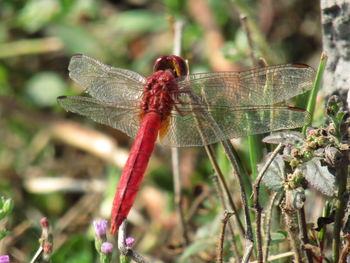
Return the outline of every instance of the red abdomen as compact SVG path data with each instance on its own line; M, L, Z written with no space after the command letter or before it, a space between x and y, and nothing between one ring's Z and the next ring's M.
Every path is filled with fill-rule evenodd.
M145 171L150 157L153 151L160 127L161 119L158 113L150 112L144 115L141 126L139 130L126 164L122 172L121 176L113 204L111 219L111 227L110 232L113 234L117 232L120 225L127 216L133 204Z

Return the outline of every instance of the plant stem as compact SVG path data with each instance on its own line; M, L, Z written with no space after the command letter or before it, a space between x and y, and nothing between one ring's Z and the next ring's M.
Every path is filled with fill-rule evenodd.
M235 159L233 147L230 141L229 140L225 140L221 142L223 146L227 156L231 163L235 171L235 173L237 177L240 189L241 199L244 215L246 222L246 232L245 238L246 240L245 251L244 255L242 259L242 262L248 262L253 249L253 242L254 244L252 226L250 216L247 199L246 193L244 187L242 176L241 176L239 167L236 159Z
M261 232L262 228L261 223L261 215L262 209L259 202L259 194L260 184L263 177L266 171L276 156L283 145L280 143L275 149L259 173L259 174L256 179L253 186L253 194L254 206L256 214L256 228L257 244L258 258L258 262L261 263L263 262L262 238L262 234Z
M281 205L281 209L284 216L288 234L290 239L290 243L293 251L294 251L294 262L298 263L302 263L303 261L303 254L302 245L301 241L299 237L299 231L297 215L295 210L291 210L285 207L284 201Z
M173 179L174 185L175 203L180 224L181 225L182 235L184 241L188 246L189 242L188 232L185 220L184 212L182 206L182 200L183 200L181 192L181 186L179 158L179 150L176 146L171 148ZM173 54L178 56L182 55L181 54L182 30L185 23L181 20L176 20L173 25L174 27L173 50Z
M217 253L217 262L219 263L223 263L223 249L225 233L226 226L230 217L235 213L231 212L225 211L223 217L221 221L222 221L219 237Z
M306 223L305 212L304 207L300 208L302 209L298 209L297 214L298 216L299 228L301 231L301 238L303 242L304 245L308 244L309 242L308 236ZM306 249L306 253L307 259L309 263L312 263L313 261L312 251L308 249Z
M248 144L249 154L250 166L252 177L255 180L258 174L257 165L258 163L261 159L263 155L262 153L263 149L263 144L261 140L261 135L251 135L249 136L248 137ZM247 16L245 15L241 15L240 18L241 24L244 31L245 32L248 43L248 47L249 57L250 57L252 66L255 67L258 65L258 62L255 55L254 50L252 37L247 21Z
M337 168L336 173L336 177L338 185L338 191L336 205L335 219L334 223L333 240L333 258L334 262L338 262L341 243L340 238L340 234L343 223L343 219L345 212L346 206L349 198L347 192L346 185L347 187L348 165L349 161L348 160L348 151L342 151L342 160Z
M210 144L204 147L206 151L211 163L213 166L216 175L223 188L223 193L224 192L226 196L228 201L229 209L234 212L235 217L237 222L239 231L243 235L245 235L245 230L242 223L241 219L239 218L239 214L238 210L235 205L228 186L224 176L217 162L217 160L215 156L213 148ZM218 191L219 197L223 195L221 195L222 191ZM223 198L220 199L224 200Z
M236 261L239 262L240 260L239 249L238 251L237 243L235 237L234 229L232 220L230 220L228 221L229 225L229 229L231 233L232 243L232 250ZM226 206L224 198L222 194L223 191L222 190L219 184L219 177L215 175L213 178L214 186L215 184L216 191L218 195L223 207L226 209ZM244 232L244 229L243 230Z
M268 262L269 246L270 246L271 238L271 233L270 235L271 227L271 223L272 213L274 205L275 200L278 195L277 191L276 193L274 193L271 199L269 207L267 211L266 218L266 227L265 234L266 238L265 242L263 255L264 255L263 261L264 263Z

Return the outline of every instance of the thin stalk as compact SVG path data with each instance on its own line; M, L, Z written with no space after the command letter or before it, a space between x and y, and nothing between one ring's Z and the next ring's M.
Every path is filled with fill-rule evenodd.
M234 212L234 216L235 216L240 234L244 236L245 234L245 230L241 220L239 217L239 213L238 210L235 205L225 178L217 162L217 160L215 156L213 148L210 144L204 147L206 151L210 161L213 167L218 180L221 184L222 188L223 191L219 191L219 198L222 192L224 192L228 201L228 206L230 210ZM224 200L224 198L221 199Z
M301 240L303 241L303 245L309 244L309 240L308 236L306 223L305 212L304 207L300 208L302 209L298 209L297 213L298 217L299 227L301 231ZM308 249L306 249L306 254L308 262L311 263L313 262L313 258L312 251Z
M232 220L229 220L229 229L231 233L232 245L232 250L236 261L239 262L240 260L240 256L235 236L233 223ZM224 198L222 194L222 188L219 184L219 180L218 176L215 175L213 178L213 183L214 181L215 188L223 207L226 209L226 204Z
M253 194L254 206L256 214L256 226L257 246L258 258L258 262L261 263L263 262L262 238L262 232L261 219L262 209L259 202L259 196L260 184L266 171L282 147L283 145L280 143L275 149L261 170L254 183L253 188Z
M308 102L307 106L307 110L310 114L311 115L311 119L310 124L312 124L315 107L317 94L320 87L322 83L322 79L323 73L325 69L328 57L326 52L322 52L320 62L319 64L316 75L313 88L311 91ZM302 132L305 136L306 132L307 126L303 126Z
M225 233L226 226L230 217L235 213L231 212L225 211L223 217L221 221L221 226L218 243L217 254L217 262L219 263L223 263L223 249Z
M291 257L294 256L294 252L290 251L286 252L284 252L280 254L274 255L270 255L272 256L268 257L267 262L271 262L276 260L283 259L287 257ZM257 263L257 261L252 261L249 263ZM290 261L281 261L284 262L292 262Z
M40 243L40 246L31 260L30 263L33 263L38 262L39 258L40 259L43 252L43 249Z
M337 178L338 189L336 205L335 219L334 223L333 240L332 248L333 252L333 256L334 262L338 262L339 258L339 254L341 245L341 239L340 234L343 223L343 220L347 203L349 198L346 189L347 184L348 168L349 161L348 158L348 151L342 151L343 156L342 160L337 168L335 177Z
M242 259L242 262L248 262L252 252L253 248L253 244L254 244L252 227L249 210L248 205L247 196L244 187L244 185L242 177L240 173L239 167L236 159L235 159L233 147L230 141L229 140L225 140L221 142L223 146L227 156L231 163L235 171L236 177L237 175L238 183L240 188L241 200L243 208L244 217L246 221L246 232L245 238L246 242L244 255Z
M285 207L284 201L281 205L281 209L284 216L286 226L290 241L291 246L294 253L294 262L298 263L302 263L303 261L303 256L302 243L299 237L299 231L297 215L295 210L290 210Z
M326 236L325 234L327 229L327 225L324 225L320 231L318 232L317 237L318 242L319 240L319 246L322 253L324 249L325 237ZM333 210L333 208L330 202L328 200L323 208L322 217L330 217ZM335 216L334 214L333 217Z
M251 60L252 65L255 66L258 64L258 61L255 55L254 50L252 36L248 26L247 20L247 16L245 15L241 15L240 18L241 24L244 31L246 35L248 43L248 48L249 56Z
M260 161L263 155L262 151L263 147L263 145L261 139L261 135L252 135L248 136L248 150L249 154L250 166L253 180L257 177L258 172L257 167L258 162ZM242 27L246 35L247 40L248 42L248 46L249 58L250 56L252 66L257 66L258 62L255 55L254 50L252 36L247 21L247 16L245 15L241 15L240 19Z
M281 59L276 52L271 46L271 45L267 40L264 33L262 32L253 17L257 17L256 16L253 11L252 5L248 4L248 2L243 0L232 0L232 2L238 10L239 13L244 15L248 17L248 20L247 25L257 48L260 52L263 57L267 58L270 62L277 63L281 63Z
M271 224L272 214L274 203L278 195L277 191L276 193L274 193L271 199L269 207L266 214L266 222L265 239L265 243L263 253L263 257L264 255L263 261L264 263L268 262L269 247L271 242L271 233L270 235L271 228Z
M246 139L248 139L248 143L249 155L250 165L252 177L253 179L257 178L258 172L257 168L257 164L259 163L262 158L262 153L263 145L261 141L261 135L251 135Z
M188 231L186 225L184 213L182 206L181 182L180 175L179 154L179 150L175 147L171 148L173 179L174 185L175 203L180 224L181 225L182 235L185 242L188 246L189 242ZM182 31L184 24L182 20L176 20L174 23L174 29L173 50L173 54L179 56L181 55Z
M173 54L177 56L181 56L182 38L182 34L184 25L184 21L182 20L176 20L174 24L174 31L173 48Z

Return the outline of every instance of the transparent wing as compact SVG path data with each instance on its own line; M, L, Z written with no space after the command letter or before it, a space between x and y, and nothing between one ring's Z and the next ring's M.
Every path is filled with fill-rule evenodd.
M202 73L190 75L179 80L179 90L176 107L172 112L167 130L162 139L162 143L173 146L198 146L218 142L219 140L267 132L275 130L296 128L307 124L310 118L309 113L302 110L284 106L276 107L270 106L287 100L312 88L315 72L311 67L301 64L286 64L255 69L239 72ZM208 120L208 116L214 120L221 132L217 133ZM202 136L198 129L198 124L201 128Z
M285 64L260 68L239 72L228 72L206 73L193 74L183 78L179 82L179 86L185 94L189 90L197 96L202 97L202 101L209 101L212 105L229 106L266 105L271 105L282 102L311 89L315 75L315 71L309 66L302 64ZM183 102L190 102L186 97L182 97Z
M58 103L65 109L72 112L77 113L81 115L89 117L95 121L103 124L108 125L121 131L125 133L130 137L135 138L140 125L140 121L138 117L137 104L130 102L121 106L114 103L108 103L99 101L93 98L84 97L76 96L62 96L58 98Z
M80 54L79 54L72 57L68 68L70 72L69 76L83 88L84 88L86 92L96 99L106 102L112 102L122 104L126 101L140 101L143 90L143 85L145 82L145 78L136 72L106 65L90 57Z
M165 135L161 139L162 144L174 147L201 146L215 143L222 140L267 132L275 130L286 129L291 129L303 126L310 122L310 116L308 112L299 109L286 106L258 106L236 107L219 107L217 108L211 107L210 110L199 109L198 104L194 110L180 114L177 110L172 113L167 129L163 134ZM213 123L209 121L210 117L214 120L220 130L219 132L213 127Z

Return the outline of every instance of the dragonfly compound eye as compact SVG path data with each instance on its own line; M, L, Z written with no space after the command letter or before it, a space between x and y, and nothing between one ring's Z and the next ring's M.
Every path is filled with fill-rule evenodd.
M188 70L186 62L181 57L173 55L169 56L161 56L157 58L154 64L154 72L156 72L160 70L164 70L163 71L168 69L172 70L175 76L175 77L179 77L184 76L188 74Z

